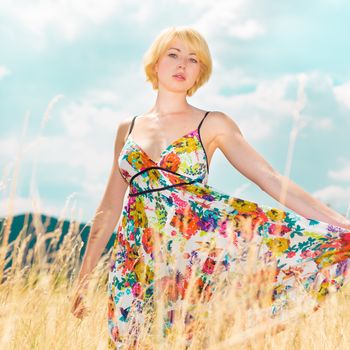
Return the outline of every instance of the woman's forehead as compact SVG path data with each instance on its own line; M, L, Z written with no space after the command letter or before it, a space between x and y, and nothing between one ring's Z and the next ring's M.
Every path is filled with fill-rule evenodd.
M166 51L172 49L173 49L179 52L190 51L189 54L196 54L195 50L189 44L183 40L179 39L173 39L168 45Z

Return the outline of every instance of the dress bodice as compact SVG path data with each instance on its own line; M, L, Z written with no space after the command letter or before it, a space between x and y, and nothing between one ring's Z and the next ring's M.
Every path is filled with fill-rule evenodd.
M122 175L129 184L130 188L130 195L134 195L158 190L174 186L178 186L195 182L207 183L209 171L207 155L200 136L200 127L204 119L209 114L208 110L196 129L184 135L170 143L162 152L158 161L154 161L138 144L130 135L136 116L133 119L128 136L119 156L118 161L119 168Z

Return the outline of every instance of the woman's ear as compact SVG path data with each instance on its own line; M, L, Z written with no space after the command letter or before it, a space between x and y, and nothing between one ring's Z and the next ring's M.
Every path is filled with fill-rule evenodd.
M153 68L155 73L159 72L158 71L158 63L159 62L155 63Z

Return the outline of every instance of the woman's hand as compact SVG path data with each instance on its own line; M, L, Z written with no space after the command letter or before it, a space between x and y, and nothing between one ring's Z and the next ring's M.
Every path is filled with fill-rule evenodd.
M73 291L73 295L71 299L71 313L76 317L80 319L82 319L90 313L90 310L87 308L85 300L86 300L87 288L86 286L78 286L74 292Z

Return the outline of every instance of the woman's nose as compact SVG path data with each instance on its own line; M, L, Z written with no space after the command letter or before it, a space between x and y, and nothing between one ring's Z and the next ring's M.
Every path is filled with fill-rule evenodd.
M185 63L184 62L180 62L179 64L178 62L178 67L183 67L181 68L185 67Z

